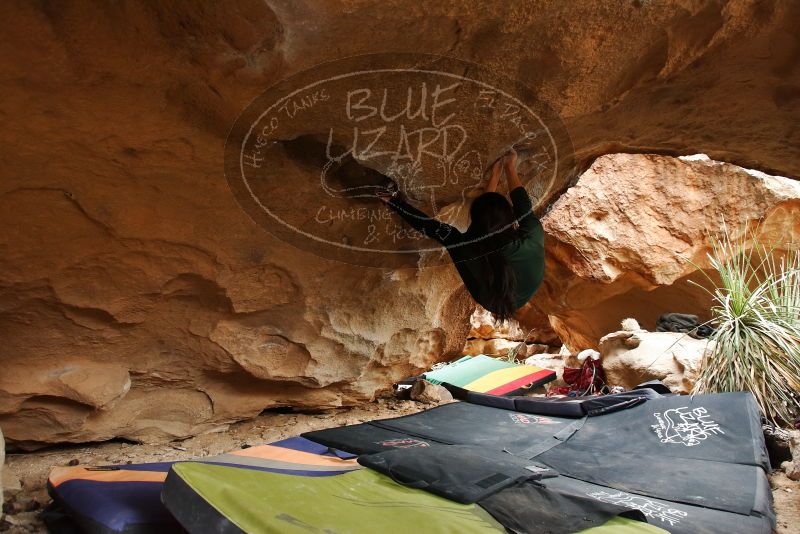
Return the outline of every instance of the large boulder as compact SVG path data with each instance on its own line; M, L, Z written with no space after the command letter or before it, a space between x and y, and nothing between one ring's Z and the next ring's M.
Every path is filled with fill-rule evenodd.
M699 375L700 364L705 353L709 348L709 341L704 339L695 339L685 334L668 332L648 332L644 330L631 331L623 330L605 335L599 342L599 350L608 385L630 389L639 384L653 380L661 380L673 393L690 394Z
M612 154L598 158L571 189L561 196L544 218L547 257L545 282L531 303L532 309L549 314L551 323L563 341L573 350L597 346L602 335L615 330L624 317L634 317L645 329L654 330L659 316L668 312L691 313L708 320L711 301L707 292L695 283L710 287L708 254L712 238L719 238L726 226L735 238L747 227L754 229L763 242L778 246L800 240L800 182L714 161L702 156L678 158L645 154Z
M706 152L716 158L787 174L800 174L795 22L800 16L800 4L776 1L566 3L558 0L490 7L454 1L420 4L408 1L270 2L238 0L216 4L174 3L3 2L0 6L0 103L3 161L0 182L0 363L0 421L8 441L19 446L106 439L165 440L212 430L270 407L321 408L364 402L396 380L460 352L467 335L472 305L452 266L415 270L417 257L394 269L369 269L321 258L288 245L253 224L224 183L223 161L225 137L241 110L271 84L327 60L376 51L416 51L471 60L521 80L560 114L571 134L579 169L601 154L619 151ZM285 143L286 156L270 162L286 172L285 188L274 191L275 201L311 220L314 175L289 156L298 145L293 138ZM587 319L587 293L569 290L550 309L570 328L573 307ZM709 179L703 191L735 197L741 181L722 171ZM657 207L657 194L639 200Z
M415 381L412 386L409 394L411 399L424 404L439 404L453 401L453 395L443 386L431 383L423 379Z

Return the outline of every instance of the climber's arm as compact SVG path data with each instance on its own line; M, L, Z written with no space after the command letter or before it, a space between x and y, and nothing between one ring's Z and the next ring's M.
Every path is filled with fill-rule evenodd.
M504 162L509 193L512 203L515 218L519 226L519 233L523 238L534 234L536 231L541 229L541 224L537 217L532 213L532 203L529 194L522 184L517 172L516 166L517 162L517 154L513 149L504 157Z
M387 199L381 197L388 205L392 209L402 217L412 227L426 236L437 241L444 246L448 246L457 242L461 234L457 229L452 226L429 217L428 215L400 199L399 196L394 196Z
M517 152L512 148L503 158L509 192L519 187L523 187L517 172Z
M490 178L485 189L485 192L495 192L497 188L498 183L503 170L503 166L504 158L500 157L493 164Z

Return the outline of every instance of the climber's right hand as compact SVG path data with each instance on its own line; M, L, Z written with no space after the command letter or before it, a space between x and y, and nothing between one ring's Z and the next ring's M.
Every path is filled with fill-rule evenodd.
M516 150L512 147L504 156L503 158L506 169L516 169L517 162L518 156Z

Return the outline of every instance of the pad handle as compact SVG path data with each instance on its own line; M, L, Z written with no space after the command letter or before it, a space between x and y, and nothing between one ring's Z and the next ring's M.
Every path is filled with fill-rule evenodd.
M432 485L428 482L409 475L404 475L397 470L390 467L387 472L391 479L395 482L406 487L414 489L426 489Z

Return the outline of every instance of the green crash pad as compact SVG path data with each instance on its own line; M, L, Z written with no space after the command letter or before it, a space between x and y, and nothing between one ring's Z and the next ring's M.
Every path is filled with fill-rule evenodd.
M621 517L616 517L602 525L580 531L580 534L668 534L668 531L649 524Z
M505 528L479 506L459 504L423 491L399 485L390 478L368 469L364 469L329 477L301 477L241 468L189 462L174 465L167 479L162 497L167 508L190 533L208 532L231 533L235 532L288 534L295 533L369 533L374 532L406 534L418 532L460 534L505 532ZM666 531L644 523L618 517L603 525L582 531L593 534L658 534Z
M361 532L397 532L414 533L423 525L426 533L503 533L503 527L481 508L475 505L462 505L419 490L407 488L376 472L366 469L331 477L302 477L259 471L188 462L175 465L169 475L163 495L166 506L190 532L201 532L204 525L230 523L222 532L236 532L237 528L248 533L285 533L334 532L338 534ZM213 508L206 514L184 513L201 509L190 499L202 499ZM181 483L193 491L189 492L174 489ZM198 522L186 524L193 518Z

